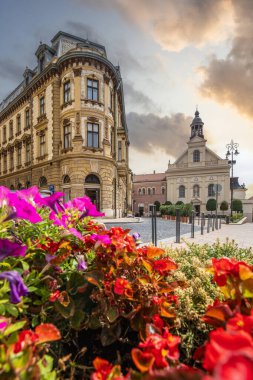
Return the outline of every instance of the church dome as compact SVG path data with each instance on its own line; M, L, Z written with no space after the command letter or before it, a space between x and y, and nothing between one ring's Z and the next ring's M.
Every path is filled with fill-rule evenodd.
M191 130L191 134L190 139L191 139L196 136L198 136L202 138L204 138L203 131L203 126L204 124L202 120L199 115L199 111L197 109L195 112L195 117L194 117L190 126Z
M199 117L199 111L197 110L196 109L195 116L192 121L191 126L198 124L205 124L201 121L203 120Z

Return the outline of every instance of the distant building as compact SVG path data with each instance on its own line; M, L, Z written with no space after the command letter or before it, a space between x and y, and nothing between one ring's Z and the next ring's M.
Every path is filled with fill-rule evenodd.
M165 173L154 173L152 174L147 174L133 175L133 192L132 196L133 202L133 211L135 215L138 214L141 216L144 215L144 216L149 215L150 205L157 201L161 204L165 203L166 199L166 180Z
M14 189L35 185L42 189L50 188L65 193L65 200L86 194L106 216L115 217L125 214L132 204L131 195L131 174L128 163L128 151L129 143L124 104L123 86L119 67L112 64L107 58L105 47L96 43L59 31L51 41L51 46L41 43L35 53L37 61L35 69L26 68L23 81L0 105L0 184Z
M167 188L167 200L171 201L173 204L180 200L186 203L192 203L197 213L206 212L206 204L209 198L216 198L215 187L219 184L218 207L218 211L221 202L224 200L230 203L230 167L227 160L220 157L206 146L207 141L204 137L204 124L199 115L199 111L196 109L195 116L190 126L190 137L187 143L188 147L173 164L169 164L166 172Z

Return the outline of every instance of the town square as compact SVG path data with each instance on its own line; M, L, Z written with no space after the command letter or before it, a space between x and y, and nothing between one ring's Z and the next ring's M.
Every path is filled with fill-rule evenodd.
M0 60L0 380L75 380L249 380L253 378L253 159L252 97L253 72L252 68L253 0L22 0L21 0L2 0L0 4L1 55Z

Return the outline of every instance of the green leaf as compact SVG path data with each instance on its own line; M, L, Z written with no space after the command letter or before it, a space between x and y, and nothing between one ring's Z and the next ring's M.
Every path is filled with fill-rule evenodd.
M74 329L78 330L79 329L82 322L84 321L85 317L85 313L81 310L77 310L74 315L71 319L71 325Z
M104 347L109 345L113 343L118 340L121 334L121 328L120 323L115 323L117 324L112 325L109 327L103 327L101 333L101 342Z
M115 322L119 315L118 309L116 308L110 307L106 315L109 322L111 323Z
M0 304L0 315L5 315L5 306L2 304Z
M12 315L12 316L17 317L18 315L18 310L15 306L11 304L7 304L6 307L7 314L8 313Z
M10 334L23 328L26 323L26 321L21 321L17 322L7 327L4 332L4 336L6 336Z

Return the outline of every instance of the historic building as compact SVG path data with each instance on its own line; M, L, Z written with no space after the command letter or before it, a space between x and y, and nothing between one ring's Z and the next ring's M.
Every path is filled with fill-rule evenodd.
M150 209L150 205L151 205L158 201L161 204L165 203L166 199L166 192L167 194L166 187L167 189L165 173L154 173L152 174L147 174L133 175L133 211L135 215L149 215Z
M222 159L205 145L207 141L204 137L204 124L199 115L196 109L195 116L190 126L191 130L189 141L187 143L188 147L173 164L169 164L166 172L167 188L167 199L173 203L180 201L193 204L196 212L206 212L206 204L208 199L216 197L215 189L217 184L219 189L217 198L218 204L218 211L221 202L225 200L230 204L230 166L227 159Z
M96 43L59 31L51 41L51 46L41 43L36 52L37 65L35 69L26 68L23 81L0 105L0 184L14 189L36 185L43 189L53 188L57 191L63 191L66 199L88 195L101 211L111 218L123 215L132 206L131 193L131 174L128 163L128 153L129 141L125 116L123 87L119 67L112 64L107 58L105 47Z

